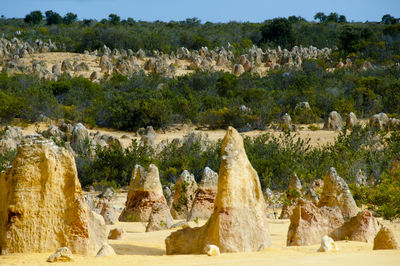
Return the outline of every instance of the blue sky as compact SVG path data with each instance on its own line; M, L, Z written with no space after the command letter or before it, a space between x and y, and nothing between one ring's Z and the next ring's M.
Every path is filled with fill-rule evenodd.
M242 21L259 22L276 17L286 17L292 15L301 16L308 20L313 20L314 14L320 11L326 13L335 12L345 15L349 21L380 21L383 15L388 13L396 17L400 17L400 0L309 0L305 1L295 0L229 0L201 0L197 1L185 0L143 0L139 1L133 0L0 0L0 14L8 18L15 17L23 17L31 11L36 10L53 10L63 15L68 12L72 12L78 14L79 19L88 18L102 19L107 18L109 13L115 13L124 18L132 17L136 20L152 21L156 20L167 21L173 20L178 21L187 18L197 17L203 22L209 21L213 22Z

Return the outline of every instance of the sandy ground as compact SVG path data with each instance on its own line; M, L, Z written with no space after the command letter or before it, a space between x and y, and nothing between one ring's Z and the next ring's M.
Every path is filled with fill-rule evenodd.
M97 258L89 256L74 255L73 262L61 263L65 265L179 265L268 265L337 265L400 265L400 250L388 250L372 251L372 244L360 242L338 241L339 251L324 253L317 253L319 245L296 247L286 247L286 237L289 224L289 220L281 220L269 219L269 228L273 245L267 249L258 252L244 253L226 253L216 257L209 257L205 255L166 255L164 239L174 230L145 233L145 223L119 223L109 226L109 229L118 228L124 228L127 233L125 238L121 240L108 240L110 244L118 255L109 257ZM16 254L0 256L0 264L7 265L46 265L46 260L51 253L34 254ZM126 199L126 193L119 193L113 204L117 209L122 208ZM382 222L392 228L398 241L400 240L400 223L391 223L387 221ZM191 222L192 227L201 225L206 222L201 220L198 224Z
M293 134L303 140L310 139L310 145L315 147L333 143L335 140L339 133L334 131L320 130L313 131L308 129L308 125L297 125L301 129ZM219 130L196 130L194 126L179 130L179 126L178 129L174 129L164 132L158 130L157 135L156 144L166 140L171 141L175 138L183 137L192 131L199 132L207 135L210 141L216 141L223 138L226 131L221 129ZM135 132L113 130L108 128L93 128L87 130L94 133L98 131L102 134L108 134L119 137L124 147L128 147L133 139L139 140ZM17 125L21 127L25 134L35 134L37 130L42 131L47 129L52 124L56 125L58 123L48 123L40 122L42 123L31 124L23 126ZM241 134L252 137L267 133L279 138L283 133L282 131L269 129L267 130L256 130L243 133ZM323 124L314 124L320 128L324 127ZM125 134L128 138L122 138Z

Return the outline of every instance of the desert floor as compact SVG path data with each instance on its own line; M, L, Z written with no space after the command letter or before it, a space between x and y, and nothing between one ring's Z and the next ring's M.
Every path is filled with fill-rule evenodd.
M110 245L115 249L116 256L98 258L86 256L74 255L73 262L61 263L65 265L178 265L271 265L377 265L400 265L400 250L385 250L373 251L371 243L343 241L337 241L339 251L320 253L316 252L320 245L296 247L286 247L286 237L289 224L289 220L281 220L269 219L269 227L273 245L269 248L263 251L247 253L226 253L216 257L210 257L206 255L166 255L164 240L173 230L145 233L145 223L119 223L107 227L112 228L124 228L127 233L125 238L121 240L109 240ZM46 260L51 253L35 254L15 254L0 256L0 264L9 265L40 265L47 264ZM400 241L400 222L391 222L379 220L394 231L397 240ZM122 208L126 199L126 193L119 193L113 204L118 209ZM191 227L198 226L195 222L190 222ZM199 226L206 222L200 221Z

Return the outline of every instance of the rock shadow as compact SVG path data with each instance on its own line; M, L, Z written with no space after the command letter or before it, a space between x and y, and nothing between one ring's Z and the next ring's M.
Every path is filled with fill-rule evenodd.
M116 254L119 255L142 255L157 256L161 256L166 254L165 250L163 249L154 248L141 246L125 244L110 244L113 248Z

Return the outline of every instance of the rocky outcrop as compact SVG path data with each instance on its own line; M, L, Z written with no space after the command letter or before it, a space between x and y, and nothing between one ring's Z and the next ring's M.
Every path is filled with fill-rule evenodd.
M380 114L376 114L371 117L370 117L369 121L369 125L371 128L384 129L385 129L389 120L388 116L384 113L378 113Z
M208 245L214 245L218 246L221 252L248 252L261 250L267 248L271 243L267 222L265 202L262 194L260 182L257 173L251 165L244 150L243 140L239 133L233 128L229 127L222 142L222 153L220 169L218 180L218 190L213 213L208 221L203 227L191 228L188 227L173 233L165 240L167 254L197 254L204 253L204 248Z
M324 129L327 130L339 131L342 129L343 123L342 116L341 118L340 114L335 111L332 111L327 118L324 125Z
M289 246L317 244L325 234L336 241L348 239L354 241L371 242L377 233L378 225L376 220L369 211L359 211L348 189L347 185L342 178L338 176L335 170L331 168L325 177L324 182L324 187L321 199L318 203L318 206L309 201L298 200L299 202L290 218L291 222L289 228L287 239L287 245Z
M184 170L174 186L175 190L174 197L171 210L172 217L175 219L188 219L195 197L195 193L197 189L197 184L194 178L194 175L189 173L187 170Z
M108 243L104 243L102 247L100 249L96 255L96 257L104 257L116 255L115 251L114 250Z
M384 226L381 226L381 228L375 237L374 240L373 250L386 249L398 249L399 247L394 235L392 231L388 228Z
M150 215L149 222L146 228L146 232L156 231L170 229L173 224L173 219L171 215L169 207L165 204L159 203L154 203L152 209L152 211Z
M160 181L158 168L155 165L151 164L146 171L142 166L136 165L132 173L132 179L131 179L125 208L123 210L119 218L119 221L129 222L148 222L152 209L154 203L158 203L167 204L163 193Z
M210 168L206 167L203 172L203 176L196 192L195 197L192 208L190 212L189 219L187 220L204 219L208 219L211 215L213 211L214 207L214 202L216 197L218 186L218 174L212 170Z
M50 252L61 246L67 247L74 253L95 255L107 238L107 231L103 218L90 210L83 197L81 187L79 182L74 158L71 153L39 135L31 135L23 140L17 151L17 154L13 162L13 166L0 174L0 249L2 254L12 253L39 252Z
M7 151L16 150L17 146L21 141L23 137L23 133L21 129L18 127L14 127L8 126L4 129L4 133L0 136L0 154L3 154L7 152Z
M88 144L89 144L89 135L87 130L83 124L79 123L73 128L72 135L71 146L75 152L79 154L83 154L86 152Z

